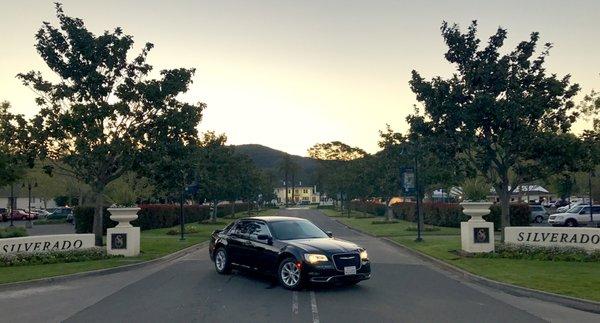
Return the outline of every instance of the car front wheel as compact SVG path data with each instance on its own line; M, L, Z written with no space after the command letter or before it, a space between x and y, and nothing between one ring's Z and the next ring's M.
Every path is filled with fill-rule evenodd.
M221 247L215 252L215 267L216 271L220 274L229 274L231 271L231 266L227 253L225 249Z
M543 221L543 217L541 216L536 216L535 219L535 223L541 224Z
M565 223L566 226L569 227L577 227L578 225L576 220L572 219L568 219Z
M302 287L301 270L300 266L296 262L293 258L287 258L282 261L279 266L278 273L278 278L280 283L284 288L292 290L297 290Z

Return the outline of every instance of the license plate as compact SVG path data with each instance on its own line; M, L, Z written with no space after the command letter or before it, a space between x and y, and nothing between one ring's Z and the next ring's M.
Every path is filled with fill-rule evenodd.
M344 267L344 274L347 275L355 275L356 273L356 267L354 266L346 266L348 267Z

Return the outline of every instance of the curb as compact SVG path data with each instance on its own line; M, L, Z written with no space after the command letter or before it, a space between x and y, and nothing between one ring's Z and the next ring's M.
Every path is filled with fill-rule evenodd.
M43 285L62 282L81 278L99 276L122 272L128 271L156 264L167 262L181 257L205 247L208 245L208 240L185 248L170 254L158 258L131 264L108 268L82 272L70 274L30 280L19 282L0 284L0 291L19 289L25 288L36 287Z
M338 223L353 231L379 239L389 244L399 248L422 260L426 261L445 271L455 274L468 281L477 283L484 286L494 288L515 296L536 298L543 301L556 303L566 307L593 313L600 314L600 302L598 302L537 290L502 282L497 281L474 274L443 261L408 247L386 237L378 237L359 229L354 228L334 218L329 217Z

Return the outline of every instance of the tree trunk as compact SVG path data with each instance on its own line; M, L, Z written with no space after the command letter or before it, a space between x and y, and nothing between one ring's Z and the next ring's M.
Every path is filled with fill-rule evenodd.
M510 192L507 184L503 183L499 190L497 189L501 207L500 227L501 235L501 242L505 242L504 228L510 226Z
M288 205L288 175L286 170L285 177L285 206L287 209Z
M230 201L231 205L230 209L230 213L232 218L235 218L235 199L234 201Z
M211 217L211 221L212 223L216 223L217 219L217 200L214 200L213 203L213 211Z
M390 204L391 200L391 198L389 198L385 200L386 206L386 219L388 222L393 220L393 212Z
M95 199L94 206L93 230L95 237L95 246L103 246L103 219L104 197L101 189L99 189L94 192Z

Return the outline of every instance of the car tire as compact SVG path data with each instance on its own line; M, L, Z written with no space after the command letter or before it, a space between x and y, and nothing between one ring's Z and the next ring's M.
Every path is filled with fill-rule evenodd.
M303 284L302 279L301 269L297 265L295 259L290 257L283 260L280 264L278 268L277 274L280 285L286 289L293 290L297 290L301 289Z
M225 275L231 273L231 264L228 257L227 251L222 246L215 251L214 258L215 268L217 272L217 273Z
M569 219L565 221L565 226L570 227L577 227L578 225L577 221L573 219Z
M539 216L536 216L534 220L535 222L535 223L539 224L543 223L544 218L543 217L538 215Z

